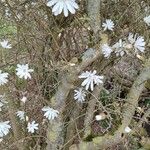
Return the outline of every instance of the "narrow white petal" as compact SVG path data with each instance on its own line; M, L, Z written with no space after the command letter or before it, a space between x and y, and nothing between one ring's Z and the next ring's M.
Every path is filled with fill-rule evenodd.
M75 14L75 10L69 2L67 3L66 4L66 5L69 11L73 14Z
M47 5L48 6L50 7L57 3L58 0L52 0L48 2Z
M64 9L63 7L65 17L69 16L68 15L68 10L66 5L64 3Z
M55 12L59 10L60 4L61 3L56 3L52 9L52 12Z

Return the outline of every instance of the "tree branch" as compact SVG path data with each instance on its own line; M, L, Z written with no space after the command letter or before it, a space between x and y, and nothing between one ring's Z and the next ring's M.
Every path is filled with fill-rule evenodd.
M90 17L90 23L91 27L94 32L94 33L96 36L97 38L98 32L99 30L100 32L101 23L100 12L100 8L101 0L88 0L87 8L88 14L89 19Z
M125 127L130 126L128 125L132 122L131 121L136 109L140 95L144 88L145 82L147 80L150 78L150 57L145 64L144 66L145 66L141 73L140 74L135 81L131 88L127 97L126 104L125 103L124 108L123 115L122 124L115 132L113 136L111 135L107 135L107 134L101 137L99 137L93 138L92 142L81 142L80 144L76 145L72 145L70 148L70 150L80 150L80 149L84 150L88 150L93 149L98 150L99 148L104 149L112 146L117 144L121 141L122 137L122 133L124 133Z

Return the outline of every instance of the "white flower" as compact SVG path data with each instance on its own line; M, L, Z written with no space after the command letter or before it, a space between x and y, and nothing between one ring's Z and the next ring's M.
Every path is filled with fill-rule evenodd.
M25 112L23 111L17 111L16 114L19 118L21 120L25 120Z
M123 56L125 53L124 48L125 44L122 40L121 38L120 40L111 47L114 49L115 49L116 56Z
M103 44L102 47L102 53L103 53L105 58L109 58L112 51L111 47L109 46L107 45L109 44Z
M9 121L4 121L6 122L0 122L0 137L2 137L8 134L9 133L9 129L12 127L9 125Z
M43 110L45 112L44 116L49 120L53 120L56 116L57 118L59 113L57 110L53 110L55 109L48 107L50 106L46 106L42 108L42 112Z
M90 87L91 90L92 91L93 91L94 85L94 84L99 85L99 83L102 84L103 83L102 79L105 77L97 75L96 74L96 70L92 71L94 72L88 71L84 72L78 77L81 78L85 78L85 79L82 83L81 85L86 87L85 88L87 91Z
M24 104L27 100L27 97L23 96L21 100Z
M125 133L127 133L131 132L131 129L127 126L125 129Z
M97 115L96 114L95 119L98 121L102 120L102 116L101 115Z
M143 18L145 19L143 19L145 23L149 26L150 26L150 15L145 17Z
M146 43L144 42L144 38L141 36L137 37L137 34L133 35L132 33L129 33L128 40L130 43L130 45L131 43L137 53L138 49L140 52L144 52L145 48L146 47L144 47Z
M47 4L47 6L52 7L53 5L52 11L54 14L56 16L62 13L62 10L64 12L64 16L67 17L68 15L68 11L69 11L73 14L75 14L75 9L78 9L79 8L77 2L76 4L75 0L50 0Z
M6 84L8 81L7 77L8 79L8 73L2 73L2 70L0 70L0 86Z
M106 22L102 24L102 28L103 26L105 32L105 30L109 30L113 31L114 25L113 21L110 19L106 19Z
M12 48L11 45L12 44L8 44L8 40L4 40L1 42L0 43L3 48L9 49Z
M24 78L25 79L30 78L31 79L30 71L31 72L33 72L33 69L29 69L29 68L28 64L23 65L17 64L17 66L16 71L17 71L16 75L20 78Z
M30 122L32 123L29 122L27 127L28 131L28 132L33 133L36 131L34 130L38 130L38 123L35 123L35 121Z
M140 51L143 52L144 52L145 48L144 46L145 46L144 38L141 36L137 37L137 38L134 45L135 49Z
M85 101L86 93L82 88L79 88L79 90L74 90L75 94L74 95L74 99L78 101L78 102L82 102Z

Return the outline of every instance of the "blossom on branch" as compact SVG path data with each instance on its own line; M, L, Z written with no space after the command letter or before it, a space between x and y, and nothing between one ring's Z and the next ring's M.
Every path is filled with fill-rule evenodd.
M84 88L79 88L79 90L74 90L75 94L74 95L74 99L77 100L77 101L83 103L81 102L85 101L86 93L83 89Z
M23 111L17 111L16 114L19 118L21 120L25 120L25 112Z
M142 36L137 36L137 34L133 35L132 33L129 33L128 40L129 42L135 50L135 52L141 51L139 52L144 52L145 48L145 44L146 44L144 40L144 37Z
M42 108L43 109L41 110L45 112L44 116L49 120L53 120L54 118L58 117L59 112L58 111L54 109L49 107L50 106L46 106Z
M27 79L27 78L31 79L31 77L30 73L33 72L33 69L29 69L29 68L28 64L23 65L25 64L22 65L18 64L17 65L16 72L17 70L16 75L20 78L22 78Z
M112 50L110 46L107 45L109 44L103 44L102 47L102 52L105 58L109 58L111 54Z
M96 75L97 71L95 69L92 73L92 71L87 71L82 73L79 77L79 78L83 78L84 80L81 85L86 87L84 88L87 90L90 88L92 92L94 88L94 84L98 85L103 83L103 81L102 81L104 77L102 76Z
M110 19L106 19L106 21L102 24L102 28L103 26L105 32L105 30L109 30L113 31L114 26L114 22Z
M79 8L77 2L76 4L75 0L50 0L47 4L47 6L52 7L53 5L52 11L54 14L56 16L62 13L62 10L64 12L64 16L67 17L70 11L72 14L76 14L75 13L76 10L74 10Z
M34 130L38 130L38 123L35 123L35 121L30 122L32 123L29 122L27 126L28 132L33 133L36 131Z

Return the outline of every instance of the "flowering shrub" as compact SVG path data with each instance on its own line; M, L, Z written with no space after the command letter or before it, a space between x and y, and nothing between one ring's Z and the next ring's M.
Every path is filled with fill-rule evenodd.
M1 18L0 23L1 30L0 31L0 90L0 148L13 150L38 149L73 149L91 149L95 150L98 146L102 149L114 149L114 146L120 149L136 149L145 148L147 144L149 123L149 98L150 56L149 47L150 5L148 1L147 2L138 0L134 2L110 0L111 1L83 0L69 0L25 1L10 1L2 0L0 11ZM145 139L143 143L142 139Z

